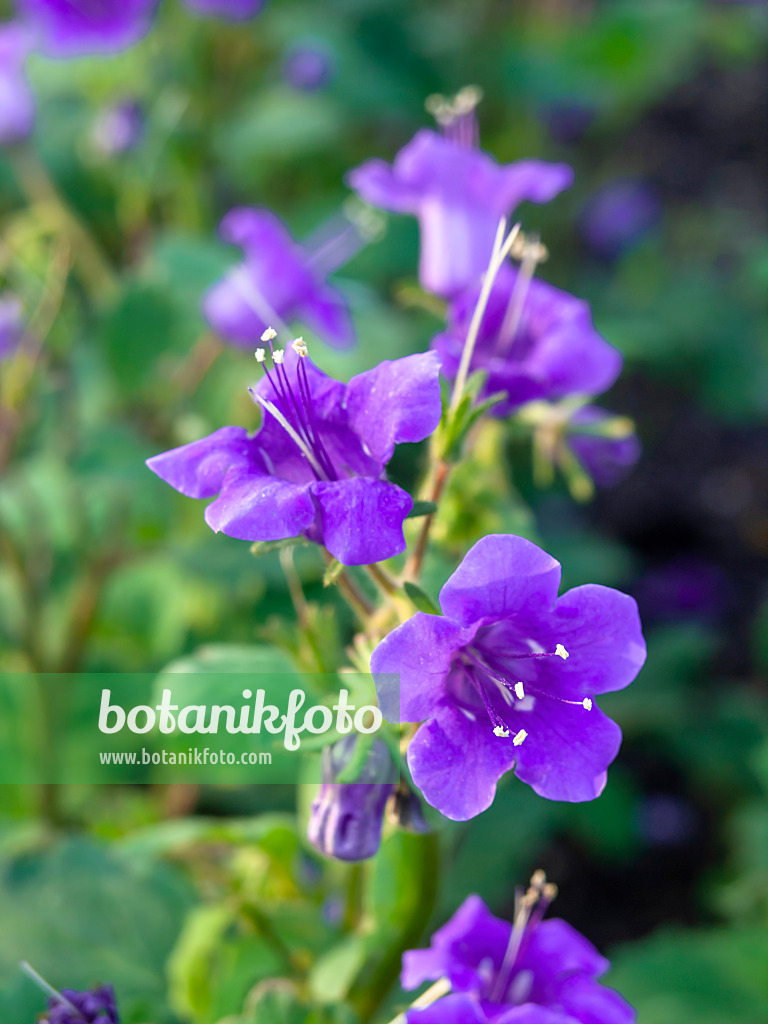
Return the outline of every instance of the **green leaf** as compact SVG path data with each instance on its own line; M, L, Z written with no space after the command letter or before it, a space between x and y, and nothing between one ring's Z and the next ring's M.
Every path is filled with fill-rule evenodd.
M345 568L335 557L327 566L323 575L323 587L333 586Z
M260 557L288 548L292 548L296 546L305 546L309 543L302 537L296 537L273 541L257 541L253 543L250 548L250 553L256 557Z
M415 518L434 514L437 510L438 506L436 502L419 500L414 502L413 508L405 518Z
M442 615L442 611L438 606L421 587L410 581L404 582L404 590L411 601L418 610L433 615Z

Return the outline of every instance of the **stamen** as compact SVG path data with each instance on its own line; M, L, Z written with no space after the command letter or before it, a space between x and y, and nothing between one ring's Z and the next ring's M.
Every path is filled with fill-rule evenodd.
M537 235L525 235L519 234L515 241L514 255L520 255L521 263L510 298L499 335L498 349L501 354L509 353L520 325L530 285L538 263L543 261L548 255L546 248L542 246Z
M272 340L277 337L277 333L272 327L268 327L261 335L261 340L267 342Z
M587 697L582 701L582 705L586 710L591 711L593 707L593 703L592 699Z
M308 355L308 346L302 337L297 337L292 344L293 349L302 359Z
M275 405L262 397L252 392L257 402L276 419L294 441L309 462L319 479L324 479L325 475L320 465L312 452L304 440Z
M510 733L508 729L502 726L496 726L493 731L495 736L499 737L504 738L508 737Z
M525 697L524 683L520 681L515 684L514 689L515 694L518 699L522 701Z
M489 997L493 1002L504 1002L510 982L513 978L514 965L521 951L526 932L536 926L541 920L557 892L556 886L546 883L546 874L538 869L533 875L528 890L523 894L519 888L516 892L515 905L515 916L509 940L498 976Z
M560 657L564 660L569 659L569 653L562 644L557 643L555 650L555 655Z
M525 729L520 729L516 734L513 739L513 744L516 746L520 746L524 741L527 738L528 734Z
M264 348L258 348L255 353L255 357L257 361L262 365L265 361L266 357L266 353Z
M284 361L284 350L278 349L273 351L272 355L273 361L276 365L282 365Z

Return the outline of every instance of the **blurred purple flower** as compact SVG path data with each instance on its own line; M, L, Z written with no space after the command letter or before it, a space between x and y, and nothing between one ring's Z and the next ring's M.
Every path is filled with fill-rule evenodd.
M226 340L242 347L253 347L269 324L297 319L302 321L322 339L337 347L348 347L354 343L354 332L345 300L341 294L326 283L326 274L338 264L330 264L294 241L278 217L264 209L242 207L231 210L222 220L219 233L224 241L242 248L246 258L206 293L203 302L203 311L211 327Z
M540 109L538 114L539 118L545 125L551 138L562 144L573 144L580 141L593 122L596 114L595 106L576 100L564 100L553 101Z
M568 428L568 444L591 479L600 486L613 486L622 480L638 460L641 453L640 443L630 422L621 417L615 417L610 413L596 406L587 405L580 408L570 417ZM588 432L584 428L599 429L601 424L617 424L621 429L612 432Z
M639 179L626 179L609 183L592 196L583 209L579 222L579 231L587 247L597 258L607 260L615 259L635 243L660 220L662 212L661 202L655 190L649 183Z
M607 768L618 752L622 736L619 727L593 705L592 695L623 689L633 681L645 661L645 647L635 600L619 591L597 585L579 586L558 598L560 564L530 541L515 536L490 534L475 544L439 593L443 617L419 612L387 636L374 651L371 663L382 713L389 721L423 722L407 749L412 778L428 803L453 820L466 820L486 809L493 802L498 778L514 767L517 777L548 799L574 802L595 799L605 786Z
M328 86L335 76L336 71L334 55L329 48L321 44L312 42L296 43L287 51L283 63L283 75L288 84L293 88L300 91L316 91Z
M634 589L639 604L646 616L657 621L677 622L684 620L715 621L722 615L728 600L728 580L722 571L714 564L698 556L687 556L674 559L645 573L638 581Z
M521 905L513 925L492 915L480 897L472 895L462 905L451 919L433 935L430 948L408 951L403 955L402 988L415 989L427 980L448 979L452 992L424 1009L411 1009L406 1014L408 1024L610 1024L633 1024L636 1014L618 993L597 981L611 967L587 939L561 919L541 920L550 899Z
M317 796L312 805L308 826L308 839L325 856L347 861L358 861L375 856L380 844L384 809L394 788L393 776L396 771L389 750L382 740L375 740L356 783L340 783L335 780L353 757L357 736L349 735L323 751L323 781Z
M198 13L205 15L233 20L246 20L257 14L264 5L265 0L183 0L186 6Z
M24 325L22 305L18 298L7 292L0 295L0 361L6 360L15 354L24 335Z
M40 1024L120 1024L112 986L108 985L83 992L67 989L62 990L61 994L66 1002L53 999L49 1000L49 1009Z
M497 275L480 328L470 368L488 372L484 395L505 392L506 399L492 408L492 415L505 418L526 402L542 399L553 400L576 394L594 395L608 388L620 373L623 358L594 328L588 303L539 280L528 280L518 271L505 264ZM444 375L451 380L455 378L480 288L478 284L462 292L449 304L447 329L433 339L432 346L440 356Z
M431 352L383 362L344 384L327 377L293 347L284 354L275 352L273 367L251 392L264 411L263 425L252 439L244 428L225 427L200 440L148 459L149 468L181 493L196 498L219 497L206 508L205 520L214 531L248 541L270 541L302 535L325 546L344 565L366 564L389 558L405 550L402 525L413 505L409 494L386 480L385 468L398 443L419 441L430 435L438 425L441 413L438 358ZM256 357L265 360L264 350L259 350Z
M147 33L151 25L159 0L70 0L17 0L18 12L36 34L38 45L48 56L62 58L101 53L116 53L134 44Z
M635 825L638 833L649 845L657 847L676 847L684 845L692 839L697 831L697 815L693 806L687 801L677 796L666 794L651 794L642 798L638 803L635 814Z
M365 201L385 209L417 216L420 228L420 282L426 290L448 298L476 282L488 264L500 217L509 215L523 200L545 204L573 182L573 171L568 165L527 159L503 166L477 147L477 129L473 107L464 113L443 123L445 135L424 128L398 153L392 165L375 158L348 172L347 182Z
M25 63L31 48L31 38L24 26L17 22L8 22L0 26L0 145L11 144L23 140L31 134L34 123L36 108L35 100L26 76Z
M118 155L134 149L143 139L145 128L145 117L141 105L135 100L123 100L101 110L95 120L92 134L93 142L97 149L106 155Z

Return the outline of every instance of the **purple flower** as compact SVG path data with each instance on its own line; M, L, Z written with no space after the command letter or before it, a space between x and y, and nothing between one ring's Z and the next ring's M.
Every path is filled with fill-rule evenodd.
M50 999L48 1012L40 1024L120 1024L112 985L107 985L84 992L67 989L62 990L61 995L65 1001Z
M293 241L283 223L269 210L242 207L234 209L223 218L219 232L224 241L242 248L246 258L209 290L203 301L203 311L212 328L226 340L244 347L253 347L269 324L294 319L302 321L324 340L337 347L346 347L354 343L354 334L344 297L326 283L323 271L327 265L312 253Z
M568 426L568 444L589 476L600 486L612 486L620 482L639 459L641 452L640 443L630 423L596 406L586 405L577 410L570 418ZM611 423L617 425L617 429L610 430ZM600 425L605 425L605 429L600 433Z
M260 11L264 4L264 0L183 0L187 7L201 14L233 20L246 20L252 17Z
M636 1012L616 992L597 981L610 966L589 941L562 919L541 920L549 899L534 902L528 892L529 905L521 905L513 925L492 915L478 895L470 896L447 923L433 935L430 948L405 952L401 980L404 989L415 989L425 981L446 978L451 984L451 993L424 1009L407 1011L407 1024L606 1024L633 1024Z
M540 399L554 400L575 394L596 394L608 388L620 373L623 358L594 328L588 303L537 279L530 280L509 265L504 265L496 277L481 324L470 369L487 371L486 395L503 392L507 397L491 410L494 416L506 417L524 403ZM460 293L449 305L447 330L435 337L432 344L440 356L444 373L450 380L456 376L470 323L479 296L480 286L474 286Z
M573 144L579 142L594 121L596 114L596 109L594 105L578 100L561 99L550 103L542 107L538 112L538 117L546 126L550 137L561 144Z
M411 496L387 480L384 469L398 443L421 441L435 430L441 415L438 359L432 352L384 362L344 384L325 376L305 357L296 353L307 348L299 341L286 354L275 352L273 367L251 392L264 411L263 425L252 439L243 427L225 427L200 440L149 459L146 465L165 481L189 498L219 497L206 508L205 518L212 530L249 541L269 541L303 535L323 545L344 565L366 564L389 558L405 550L402 525L412 507ZM266 369L264 349L256 352Z
M374 856L380 845L384 809L394 788L393 776L395 769L389 750L382 740L375 740L356 782L343 784L335 781L340 773L348 764L354 752L357 736L348 736L323 751L323 782L311 809L308 827L308 840L321 852L327 856L346 861L358 861Z
M0 297L0 361L6 360L15 354L24 335L24 325L22 304L17 297L10 293L2 293Z
M64 0L17 0L19 13L36 33L41 50L51 57L65 58L100 53L116 53L134 44L147 33L151 25L159 0Z
M646 182L639 179L626 179L612 182L600 189L588 202L582 212L579 223L580 233L587 247L597 259L614 260L638 241L659 221L662 212L660 200L655 190Z
M421 243L419 276L423 288L448 298L476 281L487 267L500 217L507 215L524 200L545 204L572 183L573 173L570 166L526 159L502 167L490 156L472 144L472 133L446 136L424 128L397 155L392 166L379 159L369 160L348 173L347 182L365 201L388 210L416 215L419 221Z
M141 106L136 100L123 100L104 109L98 114L93 127L93 142L97 149L108 155L119 155L134 149L143 139L145 128L145 117Z
M407 749L412 779L429 803L454 821L470 819L493 802L498 778L511 769L544 798L576 802L596 798L605 786L607 768L620 749L621 729L593 704L593 695L625 688L636 677L646 657L635 600L621 592L598 585L583 585L558 597L560 563L526 539L507 535L490 535L476 543L439 593L443 617L419 612L387 636L374 651L371 663L383 716L392 721L423 722Z
M324 45L312 42L297 43L287 51L283 64L283 74L285 79L292 88L301 91L317 91L327 86L335 76L335 61L332 52Z
M30 35L21 24L13 22L0 25L0 145L15 143L28 137L33 129L36 107L34 98L25 73L25 62L31 47Z

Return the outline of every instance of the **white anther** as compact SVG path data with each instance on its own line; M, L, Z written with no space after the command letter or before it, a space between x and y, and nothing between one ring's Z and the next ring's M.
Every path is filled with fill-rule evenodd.
M582 705L585 710L592 711L593 703L592 699L587 697L583 699Z
M266 353L264 348L258 348L255 352L255 358L260 364L264 362L266 357Z
M297 337L292 344L293 350L302 358L308 356L308 346L302 337Z
M493 731L495 736L504 738L509 736L509 730L500 725L495 727Z
M524 685L522 681L520 681L515 684L514 689L515 694L518 700L523 700L525 697Z
M284 350L278 349L273 352L273 360L275 364L282 364L284 360Z
M555 655L560 657L564 660L568 659L569 653L562 644L557 644L555 650Z
M261 340L267 342L273 340L277 336L277 332L271 327L268 327L261 336Z
M513 739L513 745L518 746L522 745L528 734L525 730L521 730L517 732Z

